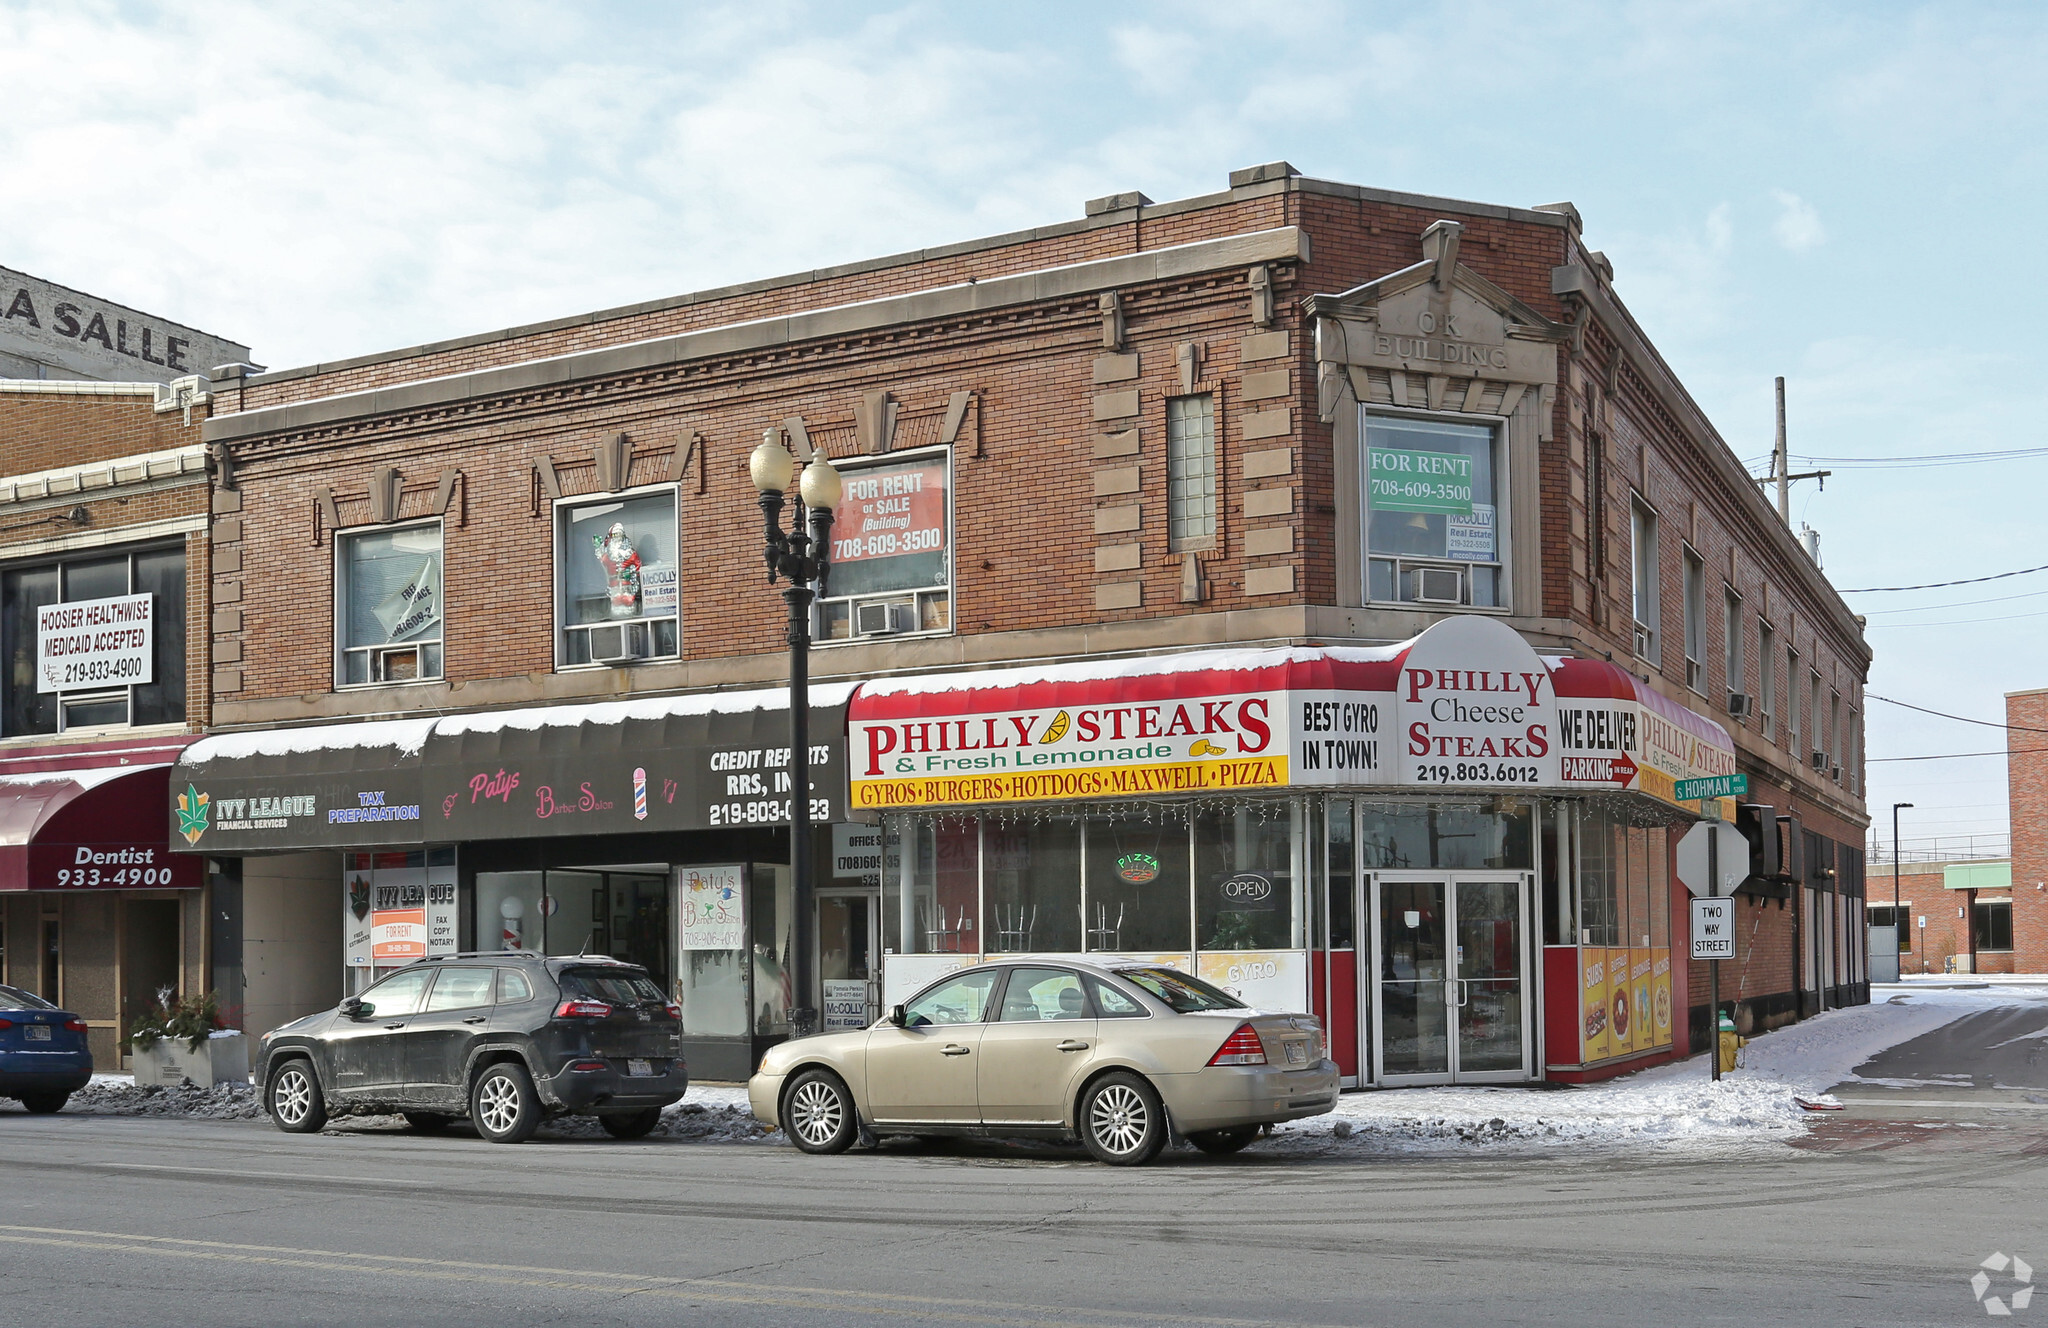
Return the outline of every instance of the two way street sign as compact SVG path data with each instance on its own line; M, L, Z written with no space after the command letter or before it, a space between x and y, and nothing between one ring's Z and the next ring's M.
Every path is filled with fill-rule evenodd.
M1696 960L1712 960L1731 959L1735 957L1735 940L1732 898L1695 898L1690 901L1691 959Z

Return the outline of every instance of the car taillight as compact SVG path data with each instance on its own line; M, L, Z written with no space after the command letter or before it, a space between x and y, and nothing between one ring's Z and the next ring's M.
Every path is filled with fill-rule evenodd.
M1211 1066L1242 1065L1264 1065L1268 1063L1262 1042L1257 1032L1249 1023L1239 1025L1207 1063Z
M680 1020L682 1016L682 1008L680 1003L671 1001L665 1004L665 1009L668 1015L672 1018Z
M0 1018L0 1031L14 1027L13 1021L4 1018Z
M587 999L572 999L560 1002L553 1015L557 1018L605 1018L611 1015L612 1007L604 1002Z
M66 1020L63 1026L66 1030L78 1033L84 1033L88 1031L88 1025L83 1021L76 1018Z
M606 1070L610 1068L605 1061L587 1060L572 1063L570 1067L571 1071L580 1072L593 1072Z

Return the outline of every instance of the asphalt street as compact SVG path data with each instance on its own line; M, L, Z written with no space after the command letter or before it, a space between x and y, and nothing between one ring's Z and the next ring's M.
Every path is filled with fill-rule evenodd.
M1293 1159L1172 1153L1152 1169L1111 1171L1068 1152L973 1144L935 1153L899 1146L819 1160L780 1146L564 1139L503 1148L459 1132L432 1139L381 1127L286 1137L265 1123L24 1114L5 1110L0 1128L0 1323L25 1325L922 1324L1025 1325L1932 1324L1981 1320L1967 1278L1994 1249L2048 1260L2048 1117L1967 1129L1922 1125L1876 1140L1855 1122L1805 1148L1761 1146L1708 1155Z

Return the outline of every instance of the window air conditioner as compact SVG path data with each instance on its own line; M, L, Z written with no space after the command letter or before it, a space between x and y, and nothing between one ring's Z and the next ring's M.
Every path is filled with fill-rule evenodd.
M1727 710L1731 718L1740 719L1747 718L1754 714L1754 703L1751 695L1741 692L1729 692Z
M1462 603L1462 572L1449 568L1417 568L1412 571L1412 600L1416 602L1455 605Z
M1834 782L1840 783L1842 778L1842 767L1838 764L1833 764L1830 768L1830 776Z
M1819 750L1815 750L1810 753L1810 760L1812 768L1818 772L1825 772L1829 764L1828 756L1826 752Z
M915 604L902 601L880 601L860 604L855 607L856 633L863 636L897 634L914 630Z
M590 656L593 662L616 665L630 664L649 655L647 627L645 623L631 622L598 626L589 630L588 637Z
M1640 657L1647 659L1654 655L1654 630L1644 624L1636 623L1634 627L1634 652Z

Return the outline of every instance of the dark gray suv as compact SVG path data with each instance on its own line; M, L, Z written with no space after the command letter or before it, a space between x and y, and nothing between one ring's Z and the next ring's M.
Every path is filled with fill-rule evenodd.
M658 1124L661 1109L683 1098L689 1081L680 1048L680 1007L670 1002L645 969L600 956L548 957L513 951L462 954L425 960L395 972L335 1009L285 1024L264 1037L260 1064L266 1110L280 1130L318 1132L332 1115L400 1113L416 1131L435 1131L466 1114L483 1139L505 1143L524 1142L549 1116L593 1114L614 1138L641 1138Z

